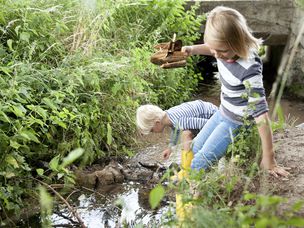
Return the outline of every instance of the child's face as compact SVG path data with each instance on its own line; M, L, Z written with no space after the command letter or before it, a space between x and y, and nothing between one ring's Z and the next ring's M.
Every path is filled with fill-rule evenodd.
M164 125L160 122L162 121L156 121L154 125L151 130L151 132L155 133L159 133L163 132L164 128Z
M209 42L205 44L210 48L211 53L213 54L215 58L219 58L229 62L232 60L234 61L236 57L237 56L235 52L230 49L225 43L217 42Z

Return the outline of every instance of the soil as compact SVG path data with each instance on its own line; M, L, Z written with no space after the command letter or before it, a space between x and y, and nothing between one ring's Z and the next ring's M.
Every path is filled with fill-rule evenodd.
M292 128L288 128L281 132L274 134L274 147L275 145L277 163L282 166L291 168L289 169L290 174L288 178L280 178L268 177L265 182L261 183L260 191L263 193L274 194L288 199L288 202L282 206L282 210L283 210L299 200L304 200L304 134L304 124L302 124L297 127ZM304 208L302 207L300 214L304 215Z

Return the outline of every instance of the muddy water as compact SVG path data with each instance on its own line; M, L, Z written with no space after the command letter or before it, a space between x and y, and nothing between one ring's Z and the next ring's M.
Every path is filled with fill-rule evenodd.
M148 201L148 193L151 189L146 189L143 192L143 186L138 183L130 182L120 185L112 186L112 190L101 195L96 193L102 191L97 189L95 193L90 192L83 192L76 197L73 201L75 205L74 206L87 227L92 228L115 227L122 227L126 224L126 227L135 227L136 225L151 226L157 224L157 222L161 221L163 215L169 210L169 206L165 206L159 210L151 211ZM76 224L70 213L67 209L65 205L61 205L51 217L53 226L62 227L68 227Z

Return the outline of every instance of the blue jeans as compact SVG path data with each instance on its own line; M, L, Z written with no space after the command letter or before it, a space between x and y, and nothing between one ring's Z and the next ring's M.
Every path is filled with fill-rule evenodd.
M199 133L193 140L192 148L194 155L194 157L192 161L191 168L197 170L203 169L205 170L209 168L214 162L219 160L220 158L224 156L229 145L232 141L232 138L236 136L239 128L243 125L232 122L229 120L220 113L218 110L208 121Z

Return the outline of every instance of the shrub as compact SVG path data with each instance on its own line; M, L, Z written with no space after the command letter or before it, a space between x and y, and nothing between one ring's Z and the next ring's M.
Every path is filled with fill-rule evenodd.
M195 8L187 12L183 11L183 1L154 1L144 0L137 2L131 1L98 1L92 5L87 1L29 0L0 0L0 115L0 198L1 208L18 211L27 188L32 189L36 185L27 179L36 175L36 168L44 167L53 157L63 158L72 150L79 147L84 149L84 154L78 162L89 164L106 156L119 156L131 153L129 147L135 142L134 112L139 103L152 102L168 107L187 99L197 84L197 77L191 73L191 69L180 69L165 71L149 63L149 57L153 51L152 45L160 41L167 41L176 32L178 37L186 42L191 42L198 37L197 33L202 17L195 17Z

